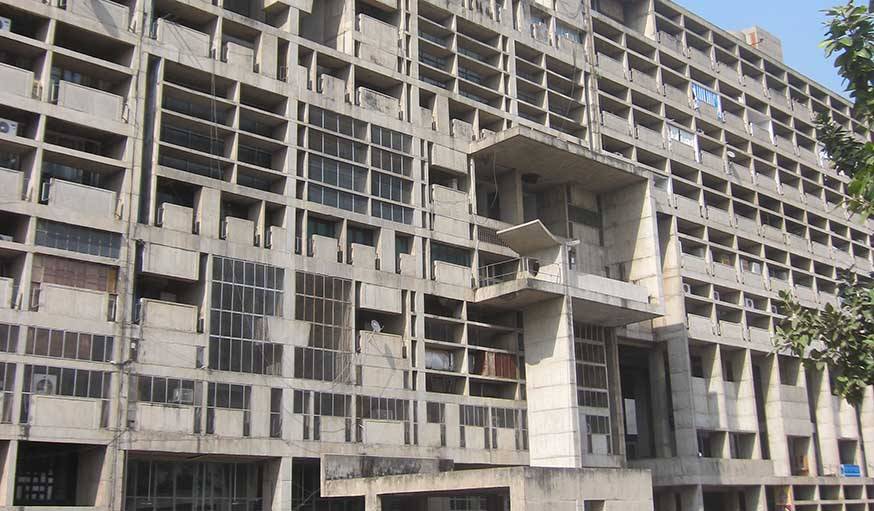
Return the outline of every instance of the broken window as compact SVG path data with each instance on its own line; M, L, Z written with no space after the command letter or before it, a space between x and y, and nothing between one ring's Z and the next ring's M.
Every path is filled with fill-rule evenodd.
M309 338L306 347L295 347L294 370L295 377L325 381L351 382L354 372L352 368L352 353L353 349L351 321L352 312L351 293L351 280L301 272L296 273L295 304L295 319L310 322Z
M283 349L282 344L267 342L269 335L266 320L268 316L282 317L284 277L284 269L246 261L215 257L213 263L212 299L210 326L209 367L216 370L281 376Z

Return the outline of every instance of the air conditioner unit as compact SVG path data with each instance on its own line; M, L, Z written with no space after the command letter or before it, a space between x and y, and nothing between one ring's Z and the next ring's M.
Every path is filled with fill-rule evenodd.
M5 241L10 242L14 241L14 237L11 235L4 234L0 234L0 241Z
M18 133L18 123L14 121L0 118L0 134L16 136Z
M156 215L155 224L156 226L161 227L163 223L164 211L164 209L163 204L162 206L158 208Z
M713 297L714 301L721 301L721 297L719 292L714 290L713 293Z
M779 307L776 305L771 305L770 309L773 314L780 314Z
M751 298L745 298L744 300L744 304L746 308L751 308L749 309L755 308L755 303L753 299Z
M751 273L760 274L762 273L762 266L760 262L751 262L749 266L749 270Z
M226 239L227 237L228 225L227 221L222 221L220 225L220 239Z
M688 283L684 283L682 284L683 292L686 294L690 294L691 292L691 287Z
M4 17L0 17L0 32L10 32L11 30L11 19Z
M269 230L268 230L265 235L265 239L264 248L268 249L272 247L272 236L273 232Z
M57 393L57 376L48 374L32 374L31 391L33 394L54 395Z
M173 391L170 402L177 404L192 404L194 400L194 390L192 389L177 388Z

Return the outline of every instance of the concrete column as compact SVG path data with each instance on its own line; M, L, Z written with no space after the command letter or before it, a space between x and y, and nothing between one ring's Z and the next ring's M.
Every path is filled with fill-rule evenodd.
M292 499L292 464L293 462L291 457L282 457L282 458L268 462L265 468L263 493L265 496L265 509L269 509L273 511L280 511L284 509L289 509Z
M555 467L581 467L581 450L579 416L576 398L576 387L572 322L569 298L562 297L532 305L524 313L524 337L526 362L529 429L529 441L531 465Z
M762 388L764 395L766 421L768 433L768 440L770 455L774 468L775 475L786 476L791 475L791 461L789 457L788 441L783 416L783 407L781 403L781 392L779 370L779 360L777 355L773 355L766 358L761 367Z
M365 496L365 511L382 511L381 499L379 495L374 494L370 493Z
M680 500L682 507L682 511L704 511L703 495L702 486L694 486L680 490Z
M686 335L679 335L667 340L669 360L674 421L674 433L676 441L676 456L685 457L698 457L697 435L694 417L694 413L688 345Z
M860 445L863 449L863 455L862 463L864 472L862 476L871 477L874 472L874 388L868 387L865 393L859 409L860 436L861 440Z
M662 345L659 349L652 351L649 357L649 378L651 406L653 424L652 422L654 444L653 449L655 457L669 457L674 455L673 443L671 437L670 427L668 391L668 380L664 365L665 349Z
M14 501L14 497L16 473L16 464L18 453L19 440L9 440L1 443L2 447L0 450L0 469L3 469L0 473L0 507L11 507Z
M521 179L518 171L511 171L499 177L497 185L497 191L499 198L499 204L501 220L511 224L517 225L523 223L524 214L523 209L523 203Z

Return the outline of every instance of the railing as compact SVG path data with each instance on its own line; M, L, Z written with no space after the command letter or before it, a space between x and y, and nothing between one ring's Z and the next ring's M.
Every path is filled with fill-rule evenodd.
M540 272L540 261L534 258L516 258L483 266L479 268L478 277L478 287L485 287L522 278L535 278Z

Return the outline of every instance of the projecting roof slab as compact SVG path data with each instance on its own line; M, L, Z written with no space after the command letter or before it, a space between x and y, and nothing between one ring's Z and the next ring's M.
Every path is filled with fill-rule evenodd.
M498 231L497 236L503 243L516 252L523 256L542 250L560 245L561 241L554 236L543 224L539 219Z
M552 135L524 126L517 126L510 129L497 132L471 144L470 151L472 156L485 160L497 167L514 169L524 174L536 174L541 182L575 182L594 192L605 192L621 188L650 177L651 171L620 158L595 152L582 145L569 142Z

